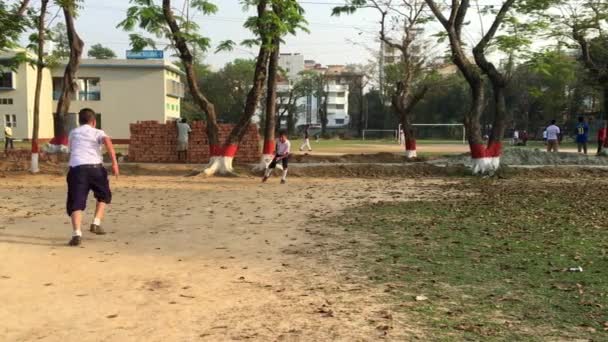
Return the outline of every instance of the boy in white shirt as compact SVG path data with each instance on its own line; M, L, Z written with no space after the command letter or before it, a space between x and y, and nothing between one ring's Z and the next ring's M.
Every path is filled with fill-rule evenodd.
M69 246L80 246L82 236L81 228L82 218L82 213L86 208L88 193L92 190L97 201L94 220L89 230L95 234L102 235L106 233L101 227L101 220L104 214L105 206L111 202L112 197L107 172L103 165L102 147L104 144L112 160L112 170L115 176L119 176L119 169L114 148L111 139L102 130L96 129L96 118L93 109L85 108L79 112L79 122L81 126L71 131L69 137L69 147L70 151L69 170L67 177L68 188L67 205L67 213L71 218L73 230L72 238L69 242Z
M276 165L278 161L282 162L283 169L283 173L281 179L281 184L285 184L288 170L288 162L290 151L290 141L288 140L285 132L281 132L278 140L276 146L275 156L272 161L266 169L263 177L262 182L266 182Z

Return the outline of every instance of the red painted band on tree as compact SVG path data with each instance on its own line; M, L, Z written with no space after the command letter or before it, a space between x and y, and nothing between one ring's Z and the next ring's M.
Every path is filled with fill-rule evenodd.
M275 142L271 140L266 140L268 141L265 141L263 149L263 154L273 154L275 150Z
M223 155L225 157L234 157L236 154L238 150L238 145L236 144L230 144L224 148Z
M471 158L475 159L484 158L486 157L486 149L484 145L482 144L470 144Z
M406 142L406 150L410 151L412 150L416 150L416 140L414 139L407 138L405 144Z
M60 135L62 136L53 137L49 142L49 144L54 145L63 145L67 146L68 144L68 136L66 135Z
M222 149L220 146L216 145L210 145L209 147L210 155L211 157L215 157L222 156Z
M501 155L502 150L502 146L501 142L497 141L496 141L489 143L488 147L486 151L486 156L489 157L500 157Z
M39 153L39 145L37 140L32 140L31 151L33 153Z

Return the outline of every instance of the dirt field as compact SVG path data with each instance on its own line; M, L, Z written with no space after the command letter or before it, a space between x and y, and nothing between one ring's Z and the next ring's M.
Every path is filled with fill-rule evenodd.
M336 340L351 341L374 340L380 337L396 340L411 339L421 333L400 314L393 313L383 304L384 292L339 267L339 257L322 253L325 241L308 233L313 228L318 231L323 229L318 219L337 214L343 208L367 202L405 198L411 191L433 195L432 187L442 180L292 179L287 186L280 186L276 177L263 186L257 178L224 179L220 178L125 176L114 182L114 202L104 223L109 235L98 237L85 233L82 248L66 247L71 228L64 213L65 183L63 176L6 174L0 177L0 285L0 335L4 341L143 341L301 340L305 341ZM84 222L90 222L90 211Z

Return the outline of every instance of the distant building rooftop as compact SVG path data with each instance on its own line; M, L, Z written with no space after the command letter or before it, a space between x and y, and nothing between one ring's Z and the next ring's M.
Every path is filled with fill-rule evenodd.
M172 63L163 59L82 59L80 65L81 68L154 68L165 69L177 73L181 75L185 75L185 73ZM67 61L63 61L59 64L63 65L67 64Z

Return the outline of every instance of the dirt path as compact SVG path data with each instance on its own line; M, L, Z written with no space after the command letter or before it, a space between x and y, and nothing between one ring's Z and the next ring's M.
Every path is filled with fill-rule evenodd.
M345 281L343 271L323 263L330 255L318 255L320 241L306 232L325 228L309 221L335 213L342 208L362 202L404 198L404 194L441 181L437 180L360 180L294 179L286 186L279 185L276 178L264 186L255 178L217 179L174 177L124 177L114 184L115 200L104 225L110 234L100 238L85 234L83 248L64 247L69 235L68 219L63 213L65 188L63 176L24 176L0 178L0 334L7 341L149 341L298 340L309 341L332 340L373 340L379 337L400 340L420 333L403 318L388 312L382 301L382 292L360 281Z

